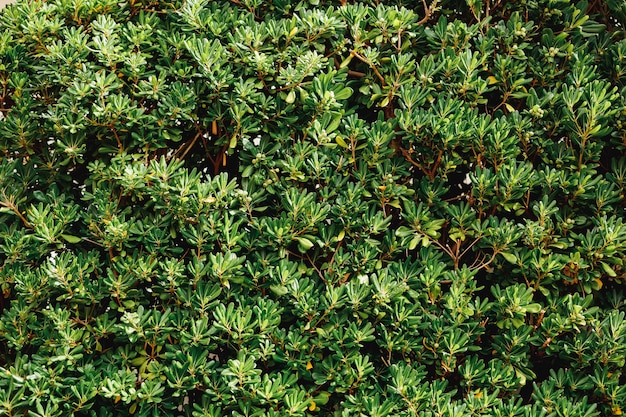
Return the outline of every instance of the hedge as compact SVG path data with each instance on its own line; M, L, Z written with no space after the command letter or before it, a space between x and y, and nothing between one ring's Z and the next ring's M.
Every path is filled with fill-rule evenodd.
M20 0L0 11L0 416L89 416L267 416L584 417L622 415L626 405L626 311L624 289L626 274L626 3L619 0L465 0L393 1L257 0Z

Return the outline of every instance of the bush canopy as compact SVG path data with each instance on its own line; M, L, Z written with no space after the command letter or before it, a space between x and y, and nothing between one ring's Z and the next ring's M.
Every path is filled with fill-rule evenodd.
M626 332L624 282L626 275L626 3L619 0L572 1L566 0L299 1L223 0L20 0L0 12L0 415L37 417L106 416L267 416L584 417L622 415L626 407Z

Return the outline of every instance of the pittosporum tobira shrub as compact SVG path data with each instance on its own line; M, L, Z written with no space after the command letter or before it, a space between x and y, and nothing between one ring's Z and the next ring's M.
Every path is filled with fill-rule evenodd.
M0 416L345 416L517 416L536 417L621 415L626 408L625 203L626 165L626 4L619 0L437 1L365 1L153 0L20 0L0 12Z

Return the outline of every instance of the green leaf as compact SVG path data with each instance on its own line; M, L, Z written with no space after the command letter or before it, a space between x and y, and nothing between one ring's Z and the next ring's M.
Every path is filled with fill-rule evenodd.
M238 141L238 136L237 134L233 134L229 142L229 148L232 149L236 148Z
M354 55L351 54L343 60L340 65L340 68L344 68L349 65L354 56Z
M317 396L313 398L316 404L322 406L327 404L330 398L330 393L326 391L321 391Z
M74 244L78 243L82 241L82 238L76 236L64 234L61 234L61 237L69 243Z
M348 87L346 87L341 90L340 91L335 93L334 98L337 100L345 100L349 98L353 93L353 92L352 88Z
M339 135L338 134L335 138L335 140L339 146L340 146L345 149L348 149L348 146L343 138Z
M521 327L524 323L525 322L521 319L517 318L512 318L511 320L510 318L510 323L513 324L514 327L517 328Z
M525 312L534 313L538 313L540 312L542 307L541 304L537 303L533 303L525 306L524 309L527 311Z
M279 296L282 296L288 293L288 291L289 291L287 287L282 285L271 285L270 288L270 290L274 293Z
M600 264L605 273L611 277L616 277L617 275L615 271L605 262L600 262Z
M500 256L501 254L509 263L516 264L517 262L517 258L514 254L506 252L500 252Z
M314 243L310 240L304 237L295 237L295 239L298 243L298 248L300 252L304 253L312 247L313 247Z

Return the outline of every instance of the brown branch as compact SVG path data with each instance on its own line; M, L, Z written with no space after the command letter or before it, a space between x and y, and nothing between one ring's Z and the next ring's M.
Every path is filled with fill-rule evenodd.
M322 272L321 271L315 264L308 254L306 254L306 257L309 263L314 269L315 270L322 281L322 282L326 283L326 280Z
M116 140L118 146L118 150L122 153L124 149L116 129L113 125L111 125L109 126Z
M187 142L180 147L175 153L174 155L175 157L183 147L185 147L185 151L177 158L183 160L188 153L193 147L202 134L202 131L199 130L191 141ZM187 145L186 147L184 146Z
M382 85L383 86L387 85L386 84L384 77L382 76L374 64L368 59L364 57L354 50L353 51L352 49L351 54L352 55L361 61L369 66L374 72L380 81Z
M365 73L352 70L348 70L347 74L350 76L357 78L362 78L366 76L366 74Z
M117 271L115 270L114 265L114 261L115 255L113 249L114 248L110 246L108 251L109 259L111 263L111 269L112 273L116 279L120 276L119 275ZM121 305L121 303L119 299L119 296L116 296L119 305Z
M460 258L461 257L465 256L468 251L478 242L482 239L482 236L479 236L474 239L474 240L469 246L464 249L464 251L460 254Z
M418 25L422 25L426 23L430 18L436 7L438 2L438 0L434 0L429 8L427 5L426 0L422 0L423 5L425 10L425 14L424 18L417 22Z
M411 156L411 152L402 147L398 145L397 149L400 151L403 157L414 166L418 168L424 172L426 175L426 171L419 162L414 161Z
M20 218L21 221L23 222L24 226L30 229L34 229L34 226L30 224L26 218L20 212L16 205L12 202L0 201L0 205L9 209Z
M491 256L488 261L484 261L487 257L487 255L485 255L481 261L477 263L475 261L470 268L471 269L481 269L485 268L491 264L493 262L500 251L501 250L495 250L493 254Z
M226 166L226 153L228 149L229 145L227 144L222 147L222 148L218 156L215 160L214 173L214 175L218 176L220 169L220 164L221 162L222 166Z
M395 148L401 152L402 156L410 163L414 166L418 168L426 175L432 180L435 176L435 172L439 164L439 160L441 156L441 150L438 160L433 168L429 170L424 167L423 165L416 161L411 157L411 152L403 148L403 147L399 145Z

